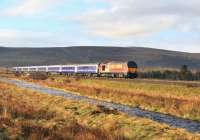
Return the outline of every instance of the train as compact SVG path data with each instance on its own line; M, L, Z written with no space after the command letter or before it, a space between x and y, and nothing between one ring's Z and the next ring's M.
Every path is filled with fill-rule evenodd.
M127 62L112 62L100 63L84 64L80 64L60 65L51 65L33 66L29 66L15 67L11 68L17 73L29 73L44 72L48 74L56 73L58 74L69 75L67 76L74 75L89 76L104 77L123 78L128 78L132 79L137 77L137 73L138 67L135 61L129 61Z

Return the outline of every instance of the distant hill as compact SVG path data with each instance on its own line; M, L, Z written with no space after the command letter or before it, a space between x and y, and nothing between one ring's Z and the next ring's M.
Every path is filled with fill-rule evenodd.
M121 47L97 47L74 47L52 48L12 48L0 47L0 67L11 66L35 65L63 64L78 63L89 63L109 61L123 61L132 60L136 61L141 68L153 67L166 68L179 68L184 64L188 66L193 69L200 69L200 54L196 54L180 52L171 51L155 49L148 48L132 47L125 48Z

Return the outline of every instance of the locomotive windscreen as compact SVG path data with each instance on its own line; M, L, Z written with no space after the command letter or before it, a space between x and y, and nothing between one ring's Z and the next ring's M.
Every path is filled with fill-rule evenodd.
M128 63L128 67L131 68L137 68L137 64L133 61L129 61Z

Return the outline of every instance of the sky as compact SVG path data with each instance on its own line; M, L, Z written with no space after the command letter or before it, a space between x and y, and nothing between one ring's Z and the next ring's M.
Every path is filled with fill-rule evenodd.
M11 47L55 47L78 46L114 46L129 47L136 46L172 50L196 53L200 53L200 0L118 0L0 0L0 46Z

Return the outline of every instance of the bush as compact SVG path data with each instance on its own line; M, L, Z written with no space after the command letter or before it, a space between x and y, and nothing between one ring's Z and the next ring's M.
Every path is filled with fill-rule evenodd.
M176 80L187 80L189 81L200 80L200 72L193 72L189 69L188 69L187 65L183 65L180 69L181 70L163 70L165 71L159 70L147 71L143 72L139 72L139 78L154 78L159 79Z
M75 82L76 80L77 82L81 80L81 78L82 77L78 76L75 78Z
M48 79L48 75L45 73L31 73L29 76L29 78L36 80L44 80Z
M17 77L20 77L21 75L21 73L17 73L19 72L15 73L16 78Z
M8 135L5 129L4 128L0 128L0 139L5 140L9 140Z
M71 83L71 80L70 79L66 79L62 82L64 83L68 84L66 83Z

